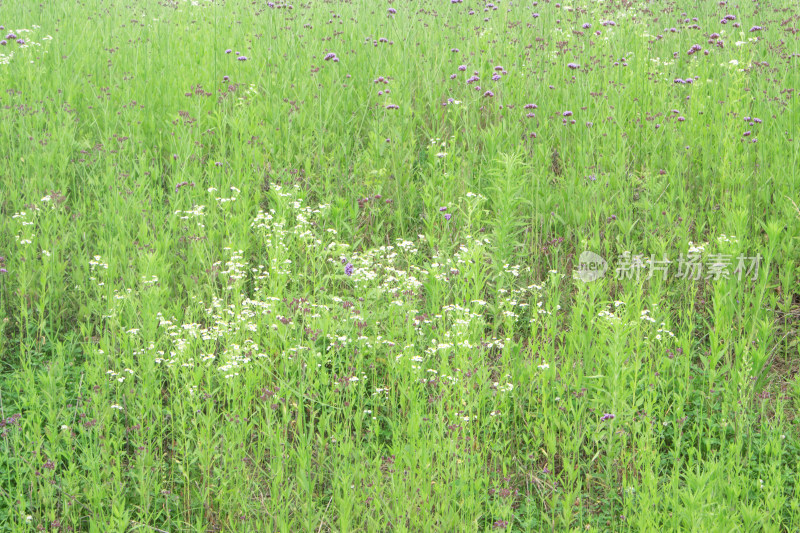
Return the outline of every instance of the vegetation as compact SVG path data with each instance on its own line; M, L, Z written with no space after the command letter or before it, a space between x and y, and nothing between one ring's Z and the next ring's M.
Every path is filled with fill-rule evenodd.
M798 401L800 228L798 6L789 2L592 2L567 6L550 1L324 2L98 0L29 2L0 0L0 407L0 529L11 531L797 531L800 527Z

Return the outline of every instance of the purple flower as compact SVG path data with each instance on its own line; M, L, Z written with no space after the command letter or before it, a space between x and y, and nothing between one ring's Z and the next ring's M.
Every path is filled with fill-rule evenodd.
M352 263L347 263L345 266L344 271L347 276L351 276L353 273L353 267Z
M483 95L485 97L494 97L494 93L491 91L487 90Z
M446 213L444 216L445 220L449 221L450 220L452 215L450 213Z
M506 70L501 66L499 65L494 67L494 70L498 72Z
M680 122L681 122L685 121L685 117L681 116L680 116L676 119Z
M385 106L385 109L399 109L399 106L398 106L394 104L390 104Z
M443 206L438 209L440 210L438 211L443 212L447 210L447 207L445 206Z
M6 37L6 39L11 40L17 39L18 38L16 34L12 33L9 33Z
M589 29L591 26L591 24L589 23L584 23L582 26L583 29Z
M387 9L388 13L393 15L397 13L396 9L395 9L391 7Z
M751 135L751 131L747 130L749 131L747 131L743 133L743 137L747 137Z
M458 53L460 50L457 48L452 48L450 51L453 53Z
M539 14L538 13L534 13L532 14L533 18L538 18L539 16Z
M462 72L467 70L467 69L466 65L460 65L457 70Z
M7 45L7 41L5 40L0 40L0 46L5 46Z
M223 81L228 81L230 80L229 76L225 75L224 77L223 75Z
M615 415L611 413L606 413L601 417L601 421L605 421L614 419L615 417Z
M229 54L233 52L232 51L231 49L226 49L225 52L225 54Z
M524 109L536 109L539 107L535 104L531 103L527 104L525 104Z
M236 58L238 59L236 60L241 61L246 61L249 59L245 56L242 55Z
M456 79L457 77L457 75L455 74L451 74L450 77L450 79Z
M7 272L8 271L4 268L0 268L0 274L6 274Z
M568 63L567 67L573 70L580 68L580 65L575 63Z
M754 26L748 31L750 32L754 32L761 31L763 28L760 26Z
M492 78L493 81L497 81L501 80L502 77L498 74L494 74L492 77Z
M20 45L24 45L25 43L26 42L22 39L18 39L16 42Z
M572 111L571 111L567 110L569 111L564 111L563 114L564 117L568 117L573 115Z
M331 60L337 57L335 53L329 53L325 55L324 60L327 61Z

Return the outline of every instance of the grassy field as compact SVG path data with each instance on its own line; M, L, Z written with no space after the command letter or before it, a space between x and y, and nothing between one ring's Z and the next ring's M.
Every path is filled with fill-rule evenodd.
M0 0L0 530L65 532L300 531L608 531L787 532L800 530L798 409L800 405L800 170L800 6L785 0L555 3L551 1L310 1Z

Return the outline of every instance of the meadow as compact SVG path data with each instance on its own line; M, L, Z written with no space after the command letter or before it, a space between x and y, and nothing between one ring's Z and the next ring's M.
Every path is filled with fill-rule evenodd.
M800 530L799 429L800 387L800 208L800 5L787 1L554 1L384 0L269 2L261 0L0 0L0 530L67 532L633 531L787 532Z

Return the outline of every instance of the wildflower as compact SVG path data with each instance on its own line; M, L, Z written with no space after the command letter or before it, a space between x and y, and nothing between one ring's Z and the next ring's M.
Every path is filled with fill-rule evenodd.
M457 70L462 72L467 70L467 69L466 65L463 65L463 64L459 66Z
M385 109L399 109L399 106L398 106L394 104L390 104L385 106Z
M325 61L329 61L337 57L335 53L329 53L325 55L324 59Z
M485 97L494 97L494 93L491 91L487 90L483 95Z
M452 215L450 213L446 213L444 216L445 220L449 221L450 220Z
M753 32L761 31L763 28L760 26L759 26L755 25L757 26L750 27L752 28L748 31L752 33Z
M606 413L601 417L601 421L605 421L614 419L615 417L615 415L611 413Z
M237 59L239 61L246 61L249 59L245 56L241 55L242 56L238 56Z
M387 10L389 14L393 15L397 13L396 9L395 9L391 7Z
M563 114L564 117L568 117L573 115L572 111L571 111L567 110L569 111L564 111Z
M353 267L352 263L347 263L345 266L344 271L347 276L351 276L353 272Z
M231 49L226 49L225 52L225 54L229 54L233 52L232 51Z
M567 67L573 70L580 68L580 65L575 63L568 63Z

